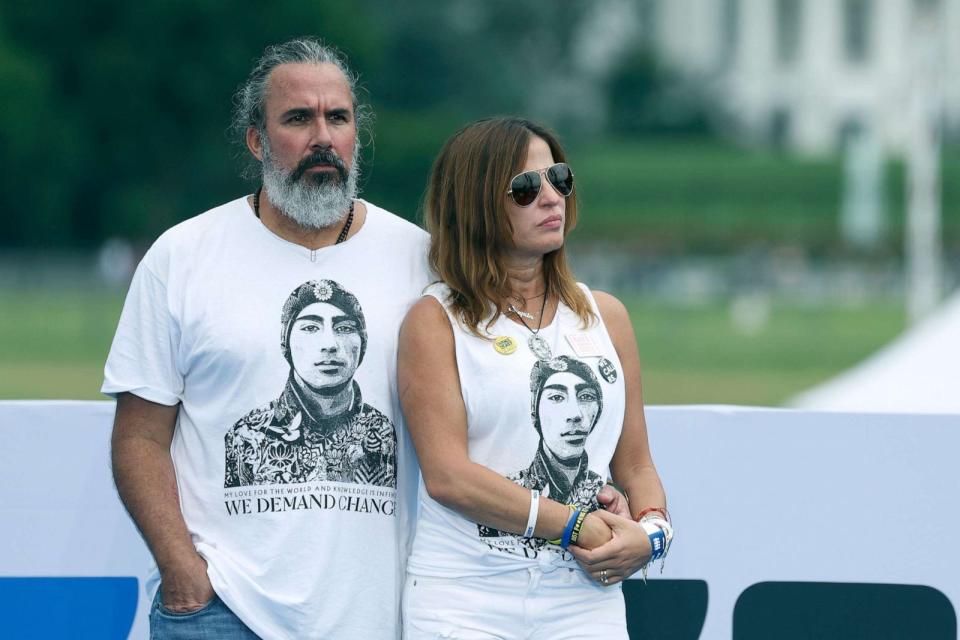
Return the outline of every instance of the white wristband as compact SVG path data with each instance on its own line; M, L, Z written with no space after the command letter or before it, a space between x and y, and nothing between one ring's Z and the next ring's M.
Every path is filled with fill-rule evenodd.
M539 500L540 494L539 490L531 489L531 498L528 519L523 536L525 538L533 537L538 517L539 507Z
M658 515L649 515L642 518L639 524L651 538L651 543L654 548L654 554L652 559L662 558L666 556L669 551L674 535L672 525L666 520ZM662 548L658 554L653 538L655 536L653 529L659 529L663 535Z
M656 560L662 558L666 552L666 535L663 529L656 525L648 521L640 521L640 525L648 536L651 546L651 555L650 560Z
M663 530L666 537L666 541L668 547L674 536L672 525L669 521L659 516L659 515L652 514L643 517L640 522L649 522L659 527Z

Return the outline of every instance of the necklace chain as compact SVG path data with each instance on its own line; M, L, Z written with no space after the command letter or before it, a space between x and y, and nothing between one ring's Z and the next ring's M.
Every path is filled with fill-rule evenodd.
M517 316L528 331L535 336L538 334L542 326L542 322L546 303L548 296L546 290L543 295L543 302L542 302L536 330L532 329L526 322L524 319L524 315L532 318L530 314L519 310L511 303L509 306L509 311L513 312Z
M345 241L352 225L354 218L354 202L351 200L349 211L345 223L334 244L339 244ZM258 188L253 197L254 209L255 216L259 219L260 215L259 207L260 203L260 198L263 187L262 186Z

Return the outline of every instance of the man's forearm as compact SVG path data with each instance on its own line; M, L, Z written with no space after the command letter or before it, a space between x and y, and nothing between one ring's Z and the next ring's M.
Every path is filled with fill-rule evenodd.
M195 611L209 601L213 593L206 571L206 563L195 549L181 511L175 471L170 451L170 445L175 431L179 407L157 404L125 392L118 399L112 442L113 473L118 492L128 512L142 534L156 561L161 574L163 603L173 612Z
M179 412L179 405L171 406L155 403L130 393L123 393L118 396L112 439L112 454L113 474L120 497L151 551L162 573L183 564L197 563L198 558L181 512L176 477L170 450Z
M175 473L169 447L148 438L138 436L114 437L113 450L113 472L118 492L128 512L144 538L162 573L168 568L195 560L196 552L181 512Z

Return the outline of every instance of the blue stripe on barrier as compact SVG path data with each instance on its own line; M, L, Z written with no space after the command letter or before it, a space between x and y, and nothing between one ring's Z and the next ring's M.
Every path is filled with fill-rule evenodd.
M139 583L137 577L0 577L0 637L22 640L65 638L81 640L127 640L136 614L139 592Z

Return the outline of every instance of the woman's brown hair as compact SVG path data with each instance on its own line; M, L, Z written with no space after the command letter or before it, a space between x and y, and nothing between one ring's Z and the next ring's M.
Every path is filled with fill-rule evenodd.
M475 335L482 336L479 327L485 319L487 329L495 322L512 296L504 261L505 250L512 245L513 231L506 208L510 180L523 169L531 137L536 136L547 142L555 162L566 162L566 157L556 135L544 127L521 118L492 118L478 121L459 130L445 144L434 163L423 204L425 226L431 237L429 260L434 271L451 290L451 304L455 317ZM548 292L555 295L578 315L585 327L596 318L585 294L577 285L569 268L563 246L543 257L544 275ZM574 228L577 220L577 200L575 190L566 200L564 237Z

